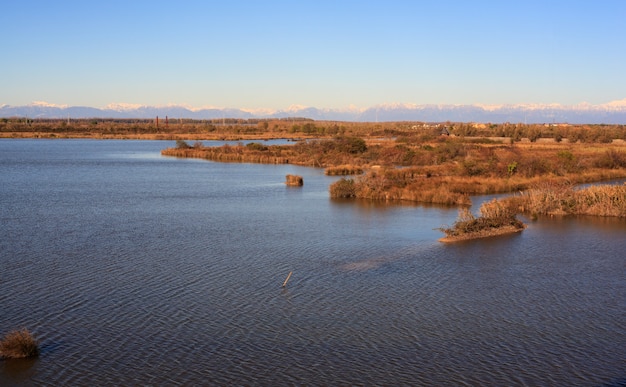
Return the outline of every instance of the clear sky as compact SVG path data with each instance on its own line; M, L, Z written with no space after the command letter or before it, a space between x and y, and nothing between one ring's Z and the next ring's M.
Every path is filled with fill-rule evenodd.
M0 8L1 55L0 60L0 104L23 105L37 100L62 105L103 107L111 103L156 105L177 104L193 107L215 107L284 109L293 104L326 108L366 107L387 103L450 104L582 103L601 104L626 98L626 0L518 1L397 1L288 0L242 1L161 1L157 0L55 1L6 0Z

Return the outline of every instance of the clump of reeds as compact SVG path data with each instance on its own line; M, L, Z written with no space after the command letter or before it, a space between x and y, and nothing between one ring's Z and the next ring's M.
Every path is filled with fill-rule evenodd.
M303 186L303 179L300 175L295 175L287 174L286 176L286 180L285 184L289 186Z
M26 328L9 332L0 342L0 358L21 358L34 357L39 355L39 346L37 341L29 331Z
M451 228L439 228L449 237L458 237L466 235L474 235L478 237L493 235L498 234L499 230L509 229L513 231L525 229L525 225L516 218L516 213L512 206L506 202L495 199L485 203L480 207L480 217L475 217L467 207L460 209L458 219Z

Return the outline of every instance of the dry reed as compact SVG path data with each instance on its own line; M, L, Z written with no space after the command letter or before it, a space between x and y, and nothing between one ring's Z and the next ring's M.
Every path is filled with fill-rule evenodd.
M560 183L544 183L525 192L515 200L521 212L529 213L534 216L539 215L586 215L603 216L626 217L626 184L620 185L596 185L576 190L572 184Z

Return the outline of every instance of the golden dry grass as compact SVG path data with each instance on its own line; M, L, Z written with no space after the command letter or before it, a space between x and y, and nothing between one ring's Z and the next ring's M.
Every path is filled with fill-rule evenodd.
M582 215L626 217L626 184L620 185L596 185L581 189L576 188L570 183L552 183L548 182L538 185L516 197L509 199L512 204L518 207L521 212L529 213L534 216L541 215Z

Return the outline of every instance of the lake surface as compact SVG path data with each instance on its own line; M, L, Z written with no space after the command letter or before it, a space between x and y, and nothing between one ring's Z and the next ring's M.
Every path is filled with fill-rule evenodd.
M531 223L523 233L446 245L437 241L443 234L435 228L454 223L458 212L455 208L330 200L327 187L335 180L317 169L283 165L235 164L161 157L160 150L175 145L172 141L0 140L0 334L26 326L40 341L42 352L38 359L0 361L0 385L508 385L617 386L626 384L626 220L594 218L544 218ZM286 173L304 176L304 186L296 189L284 185ZM293 274L285 288L280 287L291 270Z

